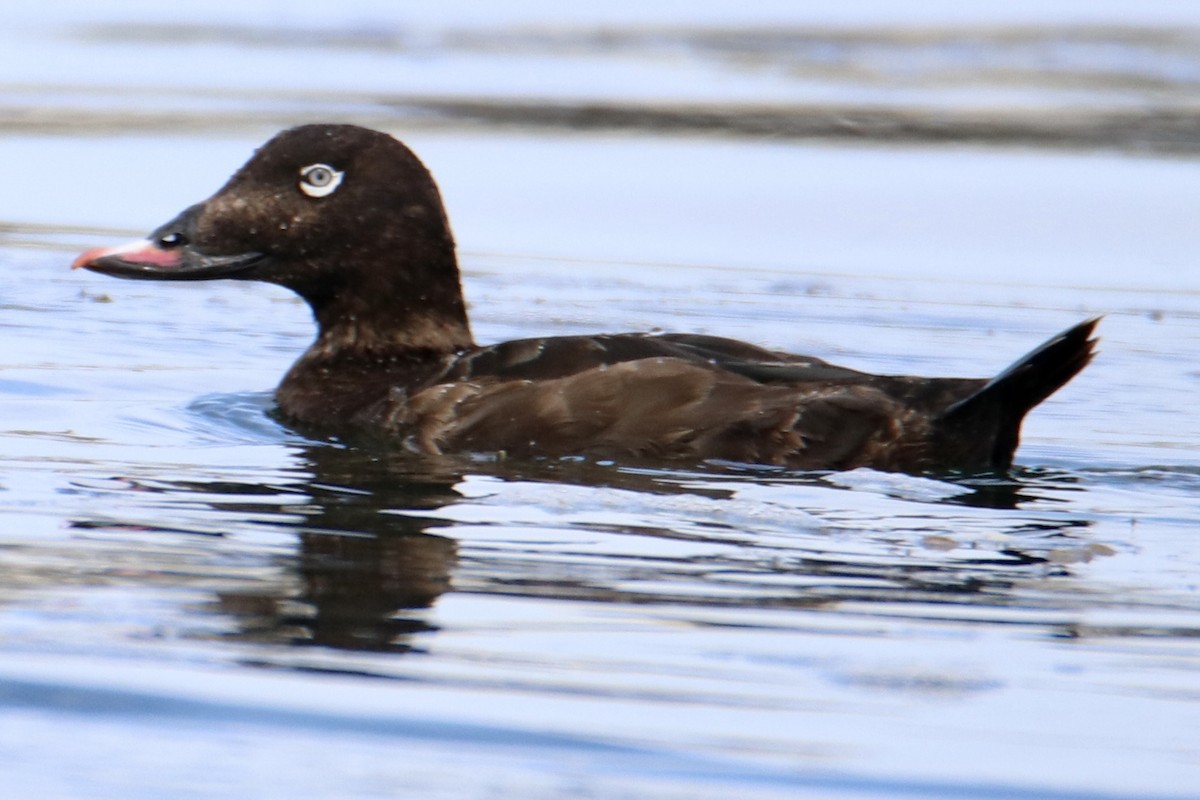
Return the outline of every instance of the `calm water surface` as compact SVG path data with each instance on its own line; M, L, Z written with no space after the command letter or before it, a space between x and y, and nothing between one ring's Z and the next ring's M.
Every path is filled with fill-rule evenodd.
M743 21L706 9L692 28L669 18L546 19L538 3L507 18L396 19L390 5L359 3L336 15L305 6L284 26L263 6L195 11L168 48L153 8L130 4L73 15L47 9L3 36L19 58L4 67L0 124L7 187L0 201L0 770L8 797L1200 798L1200 443L1193 400L1200 385L1200 274L1196 269L1200 171L1189 140L1141 111L1194 102L1200 67L1185 42L1199 30L1152 3L1145 27L1097 14L1090 40L1038 16L959 20L952 34L870 25L870 4L852 4L838 31L779 38L784 24L815 25L779 4ZM80 248L147 231L208 194L273 130L301 119L352 119L385 128L410 141L439 177L458 236L477 338L654 328L727 334L884 373L992 374L1051 334L1088 315L1105 314L1097 363L1030 417L1014 474L1004 477L794 473L724 463L683 466L405 457L382 445L312 440L274 420L269 390L313 335L306 308L273 286L124 283L65 269ZM1010 139L985 147L967 125L939 145L920 123L902 138L802 133L793 119L865 103L886 116L992 109ZM1061 118L1131 108L1133 119L1098 142L1019 116L1033 103ZM738 102L773 108L764 131L737 130ZM614 103L589 124L560 115L564 103ZM669 126L639 105L690 109ZM1043 25L1000 36L995 25ZM499 113L520 99L526 116Z

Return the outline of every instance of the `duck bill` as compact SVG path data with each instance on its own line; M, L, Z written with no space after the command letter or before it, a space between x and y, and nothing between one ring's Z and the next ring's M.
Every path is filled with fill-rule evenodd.
M263 254L253 252L229 255L212 255L201 253L187 245L164 247L153 239L143 239L108 248L93 248L81 254L72 264L72 269L84 269L120 278L154 280L194 281L236 277L248 271L263 259Z

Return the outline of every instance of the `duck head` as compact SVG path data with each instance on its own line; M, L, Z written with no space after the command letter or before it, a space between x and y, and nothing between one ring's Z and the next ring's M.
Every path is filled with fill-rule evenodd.
M438 189L428 170L406 146L387 134L349 125L307 125L287 130L270 139L214 196L189 208L141 240L113 247L92 249L79 256L72 266L122 278L181 281L227 278L270 282L289 288L309 302L322 335L363 344L401 344L441 350L456 350L471 345L451 231Z

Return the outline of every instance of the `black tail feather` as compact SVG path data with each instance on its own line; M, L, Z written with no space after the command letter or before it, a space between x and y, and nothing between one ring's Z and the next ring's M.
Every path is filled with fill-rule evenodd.
M1046 399L1082 370L1094 357L1096 340L1091 337L1100 318L1095 317L1078 324L1046 342L1013 364L971 395L947 407L938 417L938 427L956 438L970 432L979 437L974 440L982 445L991 436L991 446L982 453L985 466L1002 469L1010 466L1019 440L1021 422L1028 411Z

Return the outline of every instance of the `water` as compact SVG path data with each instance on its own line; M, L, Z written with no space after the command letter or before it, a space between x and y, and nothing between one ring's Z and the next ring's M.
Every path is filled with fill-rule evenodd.
M6 189L0 207L0 770L7 797L323 797L1200 798L1200 546L1200 438L1192 421L1200 339L1194 210L1200 206L1200 169L1182 116L1195 98L1197 15L1169 5L1021 5L970 13L932 3L919 20L859 2L828 18L784 4L653 12L616 3L591 12L527 3L494 12L451 6L398 19L390 4L213 4L165 19L157 3L25 11L6 32L0 99ZM65 269L79 249L147 231L210 192L274 129L306 119L352 119L401 134L439 176L460 245L477 339L653 327L725 334L881 372L988 375L1075 320L1103 313L1101 354L1088 370L1030 417L1012 478L959 480L875 473L801 474L720 464L677 466L411 458L378 447L309 440L271 417L270 389L313 334L305 307L272 286L130 284ZM851 108L871 125L803 128L796 120L841 118ZM1072 126L1120 110L1120 126Z

